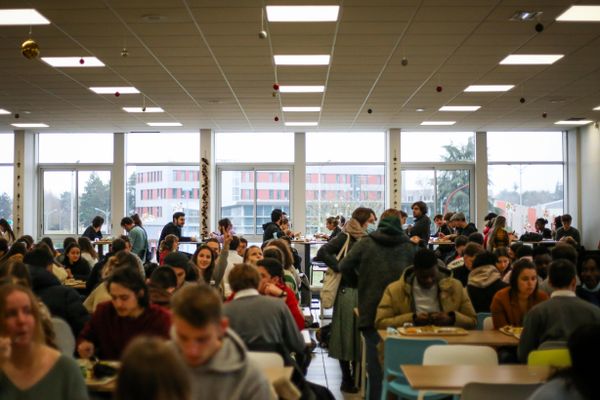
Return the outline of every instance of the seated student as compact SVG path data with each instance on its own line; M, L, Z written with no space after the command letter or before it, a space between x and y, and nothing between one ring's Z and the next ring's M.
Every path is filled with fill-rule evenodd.
M243 258L245 254L246 250L248 246L248 241L247 239L243 237L239 237L239 244L236 250L239 256Z
M564 243L558 243L552 248L551 253L552 261L562 260L566 260L570 261L574 265L578 265L578 254L576 248L568 244ZM554 289L550 283L548 276L540 285L540 289L549 295L553 292Z
M299 307L298 302L292 291L283 281L284 277L283 266L279 261L273 258L265 258L257 262L258 271L261 277L261 281L259 287L259 291L261 294L284 299L284 300L294 319L299 330L304 329L304 318Z
M582 259L580 274L581 285L577 286L576 293L578 297L591 303L597 306L600 306L600 257L593 255L587 255Z
M320 238L329 241L331 240L338 234L342 231L340 227L340 216L330 217L326 218L326 229L330 231L330 234L319 233L315 234L315 238Z
M200 278L192 272L194 267L188 258L184 253L176 252L172 252L167 255L164 259L164 266L167 266L173 269L176 275L177 279L177 286L176 290L180 289L184 286L191 285L203 278Z
M229 235L229 239L225 238L224 247L225 251L217 255L209 246L205 245L198 246L192 257L192 263L195 265L197 274L206 283L213 287L220 287L224 273L227 266L227 257L231 240Z
M516 246L515 258L514 262L521 259L525 259L533 263L534 255L533 248L527 245L522 245L517 247ZM502 281L507 284L509 283L512 272L512 269L508 269L510 270L506 271L502 278Z
M84 260L88 262L90 269L99 261L98 254L88 238L82 236L78 238L77 242L80 248L81 252L81 256Z
M248 248L245 253L243 261L245 263L251 264L251 265L255 266L257 261L263 259L263 254L262 250L259 246L255 246L253 245Z
M509 256L508 251L506 247L501 247L494 250L494 254L497 260L496 267L500 273L503 278L510 270L511 268L511 260Z
M86 228L82 236L87 237L90 241L101 240L102 238L101 228L105 221L103 217L99 216L95 216L92 221L92 224Z
M484 248L487 248L487 244L489 235L491 233L495 218L499 215L495 214L497 213L491 212L484 217L485 225L483 229L484 242L483 244Z
M170 301L173 293L177 286L177 277L173 269L163 266L155 269L152 273L148 281L148 290L150 302L151 304L155 304L166 308L170 308Z
M546 254L538 254L534 256L534 264L535 264L538 276L538 280L541 284L546 278L547 280L549 266L552 261L552 256L548 253ZM537 247L542 247L541 245Z
M588 323L600 323L600 308L576 297L575 293L576 283L576 269L574 264L567 260L556 260L549 267L549 280L554 290L549 300L541 303L531 309L525 316L523 329L518 348L518 354L520 362L526 362L529 352L538 348L540 344L549 341L566 341L577 328Z
M142 260L137 254L133 252L133 248L132 243L129 236L125 235L121 235L118 237L124 241L126 246L125 249L128 252L135 258L138 269L143 278L144 276L145 278L145 271L144 266Z
M500 289L504 288L508 285L503 282L500 274L495 265L497 260L494 254L488 251L485 251L478 254L473 261L472 269L468 277L467 291L474 308L477 313L484 312L490 312L490 307L494 296Z
M282 261L284 268L284 282L294 293L297 299L299 299L300 277L297 269L295 268L293 254L291 250L291 245L284 239L270 240L264 248L265 252L274 247L280 250L284 257Z
M270 398L270 389L269 384L257 365L249 359L244 344L237 334L228 327L228 321L222 312L222 305L218 293L206 284L186 287L176 293L172 301L173 321L173 346L186 365L192 380L192 399L237 400L261 400Z
M538 281L535 265L526 259L522 259L515 262L510 281L510 286L500 290L494 295L490 309L492 314L493 321L495 329L499 329L507 325L519 327L523 326L523 320L526 313L534 306L548 299L548 295L543 292L538 291Z
M506 228L507 221L505 216L497 216L494 220L492 228L487 240L486 249L489 251L493 251L497 248L508 247L512 241L516 239L513 233L509 233Z
M136 261L134 256L125 250L121 250L113 255L104 265L100 273L100 277L101 281L88 296L83 303L89 313L93 313L99 304L111 300L111 297L108 291L106 281L117 268L131 268L136 269Z
M235 230L234 232L232 221L228 218L224 218L218 221L217 232L211 232L209 237L217 239L219 243L224 243L224 236L226 232L231 235L235 235Z
M581 243L581 237L579 231L575 228L571 226L572 221L572 217L568 214L561 215L562 227L558 228L556 234L556 240L559 241L564 237L572 237L577 243L579 246Z
M242 339L248 345L253 343L270 344L282 344L289 352L302 353L305 346L303 338L286 304L279 299L268 296L261 296L258 290L261 278L256 268L248 264L237 264L230 273L230 284L234 294L233 300L224 305L223 314L228 317L230 326Z
M87 281L86 282L86 292L90 293L103 281L102 274L105 265L111 257L121 251L126 250L126 244L124 240L118 238L113 241L110 247L110 251L92 267Z
M465 246L470 242L467 237L462 235L457 237L454 241L454 246L448 246L453 248L448 256L443 260L449 269L457 268L464 265L463 255Z
M537 218L535 222L535 232L541 235L543 239L552 239L552 231L548 228L546 228L547 223L548 225L548 220L547 220L543 218Z
M44 342L44 335L41 323L42 318L35 297L31 291L23 286L8 283L0 286L0 355L0 397L4 400L31 399L62 399L83 400L88 399L87 389L79 367L73 359L48 346Z
M21 242L25 244L27 251L28 251L32 250L35 243L33 237L30 235L23 235L17 239L17 242Z
M6 254L0 259L0 264L10 261L17 261L22 262L25 255L27 251L24 244L19 242L15 242L10 248Z
M434 216L434 223L436 226L436 233L432 236L437 237L443 237L452 234L452 232L442 214L438 214Z
M214 252L215 256L219 256L221 252L221 246L219 241L215 238L210 238L206 240L205 244Z
M529 400L561 400L565 399L576 400L592 400L597 398L598 394L598 374L595 366L600 358L600 346L598 343L598 337L600 337L600 324L590 324L579 327L571 334L568 340L567 345L572 363L571 367L556 371L547 383L542 386L532 394Z
M477 232L476 226L472 223L467 223L465 215L461 212L457 212L451 217L450 221L453 225L456 233L448 236L449 239L453 240L459 235L463 235L468 237L472 233Z
M171 317L169 312L161 307L149 303L148 289L142 277L134 267L116 269L107 281L107 287L112 300L99 304L91 319L85 326L78 339L77 351L81 358L90 358L95 352L100 359L111 360L118 360L128 343L135 337L141 335L153 335L168 339L171 322Z
M163 265L165 257L172 252L177 252L179 240L177 236L173 234L168 234L165 238L161 243L159 250L158 261L159 265Z
M478 232L474 232L468 235L468 242L471 243L475 243L481 245L483 248L484 242L484 238L482 234Z
M451 277L451 272L444 268L440 268L434 252L427 249L419 249L415 255L413 266L406 269L400 279L387 286L377 309L375 324L378 329L385 329L389 327L398 327L408 322L418 325L456 326L472 330L476 325L476 315L470 300L460 282Z
M229 285L228 276L230 272L233 268L235 264L243 263L243 258L238 255L236 249L239 244L239 237L235 236L231 236L231 238L229 250L222 250L227 256L227 265L223 276L222 285L223 291L225 298L229 298L232 293L231 289Z
M31 278L31 286L33 291L38 297L48 308L52 315L61 318L67 322L75 337L79 334L85 324L90 318L89 314L82 303L81 297L77 291L70 287L62 285L52 273L53 258L47 246L37 246L24 257L24 263L28 265Z
M81 256L81 249L76 242L70 244L65 248L63 264L69 275L75 279L84 281L88 279L91 269L87 261L84 260Z
M173 348L166 342L157 338L140 336L134 339L124 352L121 365L118 372L114 400L164 400L168 399L191 400L191 381L186 366Z
M469 275L472 269L474 258L480 253L484 251L482 246L476 243L470 243L465 246L463 253L463 262L461 266L452 269L452 274L453 278L458 279L466 288L467 284Z

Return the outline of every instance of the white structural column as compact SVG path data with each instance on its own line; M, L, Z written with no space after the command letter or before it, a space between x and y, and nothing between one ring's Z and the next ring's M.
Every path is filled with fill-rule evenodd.
M211 227L216 225L215 215L217 215L216 204L216 173L214 155L214 132L210 129L200 129L200 153L201 157L200 164L200 202L199 207L200 235L202 235L203 215L204 206L206 207L207 217L207 230L211 233ZM204 166L207 161L208 182L205 182L204 171ZM208 194L208 204L206 205L203 199L203 194L206 190ZM206 183L208 187L206 188Z
M563 173L563 177L565 198L564 213L570 214L573 219L572 225L581 229L583 223L581 211L582 209L582 198L581 194L583 170L582 169L582 152L589 150L586 148L582 148L581 144L583 140L589 137L586 133L593 131L593 125L587 127L578 128L566 132L564 136L563 155L565 162L565 167ZM591 146L592 151L597 153L600 148ZM586 235L581 231L582 237ZM586 190L591 189L586 186Z
M401 183L400 162L401 130L398 128L392 128L387 131L386 139L386 158L385 162L386 170L386 208L391 207L397 209L401 208Z
M294 137L294 158L293 177L291 181L292 194L291 203L291 215L293 226L293 230L298 231L306 232L306 136L304 132L295 132Z
M105 222L111 224L111 228L112 236L116 237L123 230L120 226L120 222L123 217L127 215L126 202L125 156L126 152L125 133L119 132L113 134L113 164L111 174L111 220Z
M28 234L35 236L38 231L37 226L38 215L37 189L38 184L37 175L37 155L36 136L34 132L19 130L14 130L14 174L13 219L13 229L16 237Z
M475 132L475 187L470 190L471 195L475 194L475 223L481 232L485 224L483 219L488 212L488 183L487 150L487 132Z

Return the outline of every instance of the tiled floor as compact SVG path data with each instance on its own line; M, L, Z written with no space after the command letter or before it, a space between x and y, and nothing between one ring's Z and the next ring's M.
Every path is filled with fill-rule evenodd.
M349 394L340 392L340 388L342 377L340 368L337 360L329 357L327 351L318 347L313 353L313 358L306 377L308 381L324 386L328 387L335 397L336 399L343 400L341 399L356 400L361 399L360 394Z

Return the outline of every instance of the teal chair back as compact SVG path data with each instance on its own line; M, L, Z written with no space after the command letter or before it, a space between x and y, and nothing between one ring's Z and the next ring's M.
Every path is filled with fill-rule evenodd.
M485 312L479 312L481 313L477 313L477 330L484 330L484 321L487 317L491 317L491 313Z
M401 381L406 382L400 369L400 364L410 364L419 365L423 363L423 358L425 350L432 345L442 345L447 344L447 341L442 339L421 339L397 337L387 337L384 343L384 375L389 376L393 376L400 379Z

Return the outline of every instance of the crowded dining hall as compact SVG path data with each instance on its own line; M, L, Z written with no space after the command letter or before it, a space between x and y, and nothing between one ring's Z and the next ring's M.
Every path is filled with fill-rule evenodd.
M596 206L600 193L600 4L569 1L444 0L246 0L86 0L4 0L0 8L0 399L97 400L441 399L598 399L595 364L600 355L600 217Z

